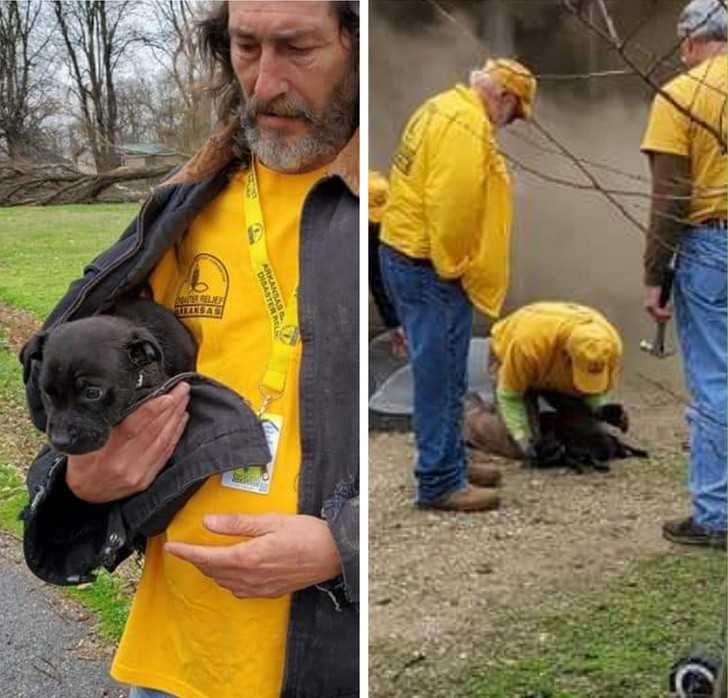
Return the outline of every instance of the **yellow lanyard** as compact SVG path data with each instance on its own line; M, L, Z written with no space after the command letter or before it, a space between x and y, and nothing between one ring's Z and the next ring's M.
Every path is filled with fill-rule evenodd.
M258 385L262 398L262 403L258 413L259 417L266 411L271 402L281 397L284 392L287 372L293 350L300 340L297 307L297 286L293 291L290 300L286 305L269 258L266 243L266 235L254 162L245 177L245 214L247 226L247 237L249 244L253 270L264 299L265 306L271 322L272 336L272 352L262 380Z

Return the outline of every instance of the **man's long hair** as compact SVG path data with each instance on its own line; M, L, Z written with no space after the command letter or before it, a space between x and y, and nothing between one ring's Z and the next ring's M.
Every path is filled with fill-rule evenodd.
M228 30L228 1L216 2L212 10L196 24L197 42L202 59L206 63L212 79L210 90L217 102L218 117L222 121L227 121L232 117L239 114L244 98L234 71L230 56L230 38ZM359 0L331 0L332 8L338 18L340 33L346 35L351 42L351 69L357 84L359 71ZM354 124L358 127L359 115L359 101L358 96L354 108Z

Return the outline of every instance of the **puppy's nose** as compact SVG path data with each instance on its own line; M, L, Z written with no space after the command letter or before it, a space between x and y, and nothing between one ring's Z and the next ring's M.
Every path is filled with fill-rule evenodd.
M61 437L51 437L51 443L55 449L63 453L68 451L73 441L68 435Z
M51 443L58 451L67 452L74 443L76 436L76 429L51 428L49 434L49 439Z

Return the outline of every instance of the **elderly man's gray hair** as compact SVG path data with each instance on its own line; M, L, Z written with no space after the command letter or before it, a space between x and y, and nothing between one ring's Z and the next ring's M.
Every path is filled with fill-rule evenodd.
M698 41L728 41L728 13L724 3L719 0L693 0L685 6L678 20L677 33L679 38L689 37Z

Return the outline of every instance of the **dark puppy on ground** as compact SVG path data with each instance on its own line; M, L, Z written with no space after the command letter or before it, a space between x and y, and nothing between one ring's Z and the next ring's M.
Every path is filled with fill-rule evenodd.
M23 353L41 361L40 383L43 407L46 414L46 432L52 447L67 454L82 454L101 449L108 439L111 429L125 417L130 407L175 375L195 370L197 347L191 334L172 312L149 299L134 299L117 303L108 313L64 323L52 330L35 336L24 349Z

